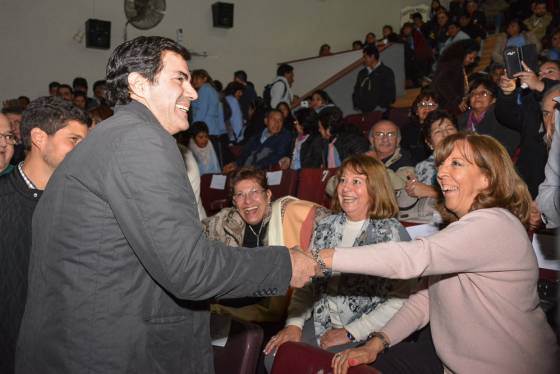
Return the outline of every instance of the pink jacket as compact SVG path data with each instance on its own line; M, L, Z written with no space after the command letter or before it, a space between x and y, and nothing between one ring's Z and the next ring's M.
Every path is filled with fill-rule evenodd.
M336 249L332 270L406 279L421 276L429 276L429 287L412 296L383 329L393 345L406 338L409 334L430 322L435 348L447 372L466 373L558 373L558 347L553 333L539 304L537 291L538 267L534 252L525 230L517 218L504 208L490 208L471 212L434 235L409 242L392 242L369 246L366 250L357 248Z

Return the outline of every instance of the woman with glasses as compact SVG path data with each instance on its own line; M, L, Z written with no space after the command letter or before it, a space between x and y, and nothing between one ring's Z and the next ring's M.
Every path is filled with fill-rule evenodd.
M501 124L496 118L494 110L498 89L497 85L491 79L482 77L476 79L471 82L468 95L468 99L469 109L464 113L458 116L457 122L459 131L472 131L481 134L489 135L497 139L506 149L511 156L514 154L520 142L520 137L519 133Z
M430 89L423 89L412 104L410 115L410 120L408 123L401 127L401 146L411 152L412 159L415 164L423 160L429 156L430 152L426 146L422 132L422 128L429 113L435 111L439 106L439 101L434 92Z
M428 147L432 150L432 154L425 160L418 163L415 168L416 177L407 181L406 190L409 196L420 198L438 198L437 182L436 178L437 172L435 161L434 149L449 135L457 133L454 116L443 110L436 110L427 116L423 130L424 140Z
M12 132L9 120L5 115L0 113L0 176L9 173L13 170L14 166L10 164L10 160L11 160L14 153L14 145L16 144L17 140L15 136Z
M319 219L328 214L327 210L312 203L290 197L281 198L272 203L272 193L268 186L266 172L252 167L242 167L232 174L230 181L230 191L233 207L224 208L216 214L202 221L205 232L210 240L220 241L231 247L256 247L276 245L282 245L290 247L297 245L303 248L308 247L314 221L312 215ZM287 304L287 296L277 296L258 300L254 298L229 300L218 300L219 304L213 304L211 310L215 313L227 315L251 322L279 322L284 315ZM284 230L283 223L286 219L296 230ZM290 236L294 232L298 234Z
M317 279L300 290L295 290L290 301L285 328L271 338L265 348L265 365L270 369L276 349L286 341L300 341L333 351L339 351L351 346L355 346L367 339L368 335L378 330L397 312L408 296L410 286L416 283L397 281L384 278L335 273L322 278ZM408 235L396 218L398 208L396 200L385 166L379 161L365 155L352 155L344 161L338 173L338 182L332 202L333 214L325 218L317 224L313 235L312 248L319 249L335 246L357 246L392 241L409 240Z

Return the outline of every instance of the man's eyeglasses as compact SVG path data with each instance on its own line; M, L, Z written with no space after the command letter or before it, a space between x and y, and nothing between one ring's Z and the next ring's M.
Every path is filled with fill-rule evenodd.
M237 202L247 198L250 198L252 201L260 196L258 195L266 190L262 189L260 190L252 190L245 192L240 192L233 194L233 200Z
M398 137L397 136L397 131L389 131L387 132L377 131L373 133L373 136L376 138L384 138L386 137L390 139Z
M437 108L438 104L431 102L421 102L417 104L418 109L419 108L426 108L433 109Z
M17 139L15 135L13 134L0 134L0 139L4 139L5 140L7 144L14 145L17 143Z

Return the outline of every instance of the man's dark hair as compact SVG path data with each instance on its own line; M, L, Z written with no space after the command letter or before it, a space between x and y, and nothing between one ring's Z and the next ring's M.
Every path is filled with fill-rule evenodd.
M266 114L265 118L269 118L269 116L270 116L274 113L278 113L283 116L282 112L278 109L273 108L266 112Z
M239 70L234 72L234 79L238 79L242 81L243 82L247 82L248 78L248 77L246 72L242 70Z
M73 95L74 91L73 89L70 85L66 84L61 84L58 89L60 90L62 88L67 88Z
M224 91L224 96L233 95L238 91L244 91L245 87L244 85L238 82L234 81L232 82L230 82L226 87Z
M87 81L85 78L81 77L77 77L73 79L72 86L75 91L77 91L75 90L81 91L80 88L84 88L87 92L88 85Z
M198 134L202 132L208 134L209 134L209 129L206 123L202 121L195 121L191 126L189 130L190 133L192 137L194 137Z
M319 133L319 128L318 130L319 122L319 115L313 109L309 108L302 108L295 112L295 116L298 122L302 127L304 134L308 135L315 135Z
M497 85L490 78L486 77L478 77L470 82L469 85L469 94L473 91L480 86L481 86L488 90L492 95L495 99L497 97L499 89Z
M60 87L60 83L56 81L52 81L54 82L50 82L48 88L49 86L49 92L52 89Z
M78 97L82 97L87 100L87 94L82 91L76 91L74 94L74 98Z
M376 46L368 44L363 49L363 53L368 56L374 56L378 61L379 57L379 52Z
M542 61L542 63L538 66L541 66L546 63L550 63L556 65L557 68L560 69L560 60L558 60L546 59Z
M95 91L99 86L103 86L104 84L106 87L106 80L97 80L93 85L93 90Z
M39 128L49 135L53 134L67 125L69 120L75 120L89 127L91 120L86 112L76 107L70 102L54 96L45 96L32 101L22 113L21 129L21 133L24 145L27 150L31 150L31 130L34 128Z
M23 108L19 99L10 99L5 101L4 100L1 112L4 114L22 114L23 110Z
M284 76L287 74L291 73L294 69L291 65L287 64L282 64L278 67L277 72L277 76Z
M456 20L451 20L447 25L448 29L451 26L455 26L456 28L461 29L461 27L458 21Z
M319 116L320 124L325 130L329 130L331 135L334 137L340 132L343 125L343 113L338 107L332 106L330 107L326 107L320 111Z
M121 44L114 50L110 57L106 68L107 90L107 98L109 105L126 104L131 101L128 83L128 75L133 72L137 72L145 78L151 83L154 83L158 74L163 68L162 56L165 51L177 53L187 61L190 60L190 54L186 48L171 39L157 36L141 36Z
M418 12L413 13L410 17L410 19L414 20L418 19L423 20L423 16Z

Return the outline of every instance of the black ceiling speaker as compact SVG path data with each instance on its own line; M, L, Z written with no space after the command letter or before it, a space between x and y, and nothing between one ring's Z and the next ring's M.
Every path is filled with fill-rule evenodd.
M111 33L111 22L94 19L88 19L85 24L86 36L86 48L110 49Z
M233 28L234 12L234 3L216 2L212 5L213 26L223 28Z

